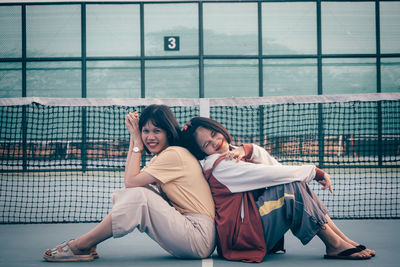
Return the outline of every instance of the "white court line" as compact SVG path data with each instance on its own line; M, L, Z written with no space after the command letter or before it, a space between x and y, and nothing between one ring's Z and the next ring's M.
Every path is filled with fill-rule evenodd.
M213 261L211 256L210 258L202 259L202 267L213 267Z

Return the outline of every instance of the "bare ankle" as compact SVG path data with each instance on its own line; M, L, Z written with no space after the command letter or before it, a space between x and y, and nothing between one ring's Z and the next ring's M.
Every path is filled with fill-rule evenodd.
M72 240L69 242L70 249L77 253L78 252L85 252L90 250L90 247L87 247L85 243L81 241L78 237L78 239Z

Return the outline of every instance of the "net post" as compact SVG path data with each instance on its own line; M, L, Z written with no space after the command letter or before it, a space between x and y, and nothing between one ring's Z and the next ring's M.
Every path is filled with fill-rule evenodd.
M322 37L321 30L322 26L321 19L321 0L317 0L316 5L317 29L317 58L318 72L317 77L318 75L318 95L323 95L322 78ZM323 169L324 161L324 152L325 146L324 142L323 115L323 104L318 102L318 155L319 167Z
M376 42L377 64L376 73L377 71L377 93L381 93L382 88L381 87L381 60L380 31L380 3L379 1L375 1L375 16ZM378 100L377 105L377 121L378 125L377 129L378 133L378 166L382 168L383 160L383 150L382 127L382 102Z

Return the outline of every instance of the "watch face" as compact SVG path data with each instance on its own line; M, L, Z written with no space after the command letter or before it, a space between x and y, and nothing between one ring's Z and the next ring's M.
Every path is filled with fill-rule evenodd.
M138 147L134 147L133 150L135 152L139 152L139 148Z

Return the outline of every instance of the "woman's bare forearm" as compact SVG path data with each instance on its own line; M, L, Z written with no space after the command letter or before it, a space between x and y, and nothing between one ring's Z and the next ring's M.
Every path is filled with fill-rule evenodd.
M125 187L128 187L128 185L132 184L132 179L133 181L134 177L140 173L140 164L142 152L141 150L138 152L134 152L133 150L135 146L135 143L133 138L131 135L130 139L130 143L125 166L125 170L124 181Z

